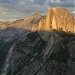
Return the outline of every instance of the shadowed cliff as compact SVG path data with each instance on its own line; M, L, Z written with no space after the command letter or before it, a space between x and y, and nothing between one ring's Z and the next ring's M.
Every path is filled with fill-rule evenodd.
M59 32L55 30L54 30L50 32L45 32L49 34L49 36L47 36L47 40L46 41L40 37L39 32L35 31L37 32L31 32L27 31L25 36L23 41L22 39L14 43L8 52L8 54L4 63L1 75L51 75L49 74L54 75L74 75L75 73L75 36L74 34L70 34L62 31ZM44 31L40 32L43 34L44 34Z

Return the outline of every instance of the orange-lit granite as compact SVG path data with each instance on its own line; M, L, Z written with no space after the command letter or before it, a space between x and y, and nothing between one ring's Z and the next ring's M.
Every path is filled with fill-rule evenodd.
M24 19L17 20L12 22L0 22L0 29L3 29L9 27L22 28L27 30L38 31L50 31L54 29L58 30L61 29L64 31L69 32L69 31L73 33L75 33L75 21L74 17L70 14L70 12L63 8L59 7L54 7L56 8L48 8L48 12L47 15L42 17L41 15L37 14L33 14L33 15L28 17ZM36 19L36 23L35 21Z
M75 32L75 20L74 17L70 14L70 12L68 12L66 9L63 8L57 7L56 8L48 8L48 12L46 16L45 20L44 19L39 22L39 28L40 30L46 30L46 31L50 31L54 29L57 29L58 30L58 29L62 29L62 30L67 32L71 31L71 32ZM42 28L42 27L44 27ZM45 22L44 22L45 21ZM44 23L44 24L43 23ZM43 25L42 25L43 24Z

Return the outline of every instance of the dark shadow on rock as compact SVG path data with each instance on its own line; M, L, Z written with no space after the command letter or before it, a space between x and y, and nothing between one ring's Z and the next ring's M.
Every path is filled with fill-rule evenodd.
M19 29L10 28L0 31L0 36L2 32L3 35L5 36L1 38L2 42L1 44L5 45L4 44L8 45L3 47L3 48L7 49L6 51L6 55L4 56L0 56L3 57L5 60L5 56L6 58L6 60L5 61L1 70L2 70L2 74L7 75L75 75L75 60L74 62L75 56L75 35L70 33L68 33L61 31L60 32L55 30L54 30L50 32L42 31L40 32L36 31L34 32L22 29ZM4 40L7 35L8 37L8 41L4 42ZM2 50L4 55L4 49L1 49L1 52ZM44 33L48 34L49 35L44 35ZM6 34L3 33L8 33L8 35ZM15 34L12 35L12 33L13 33ZM6 44L7 42L9 45ZM46 40L43 39L46 38ZM12 43L12 44L9 43L13 42ZM10 54L8 53L11 52ZM11 38L10 36L11 35ZM7 55L7 58L6 56Z

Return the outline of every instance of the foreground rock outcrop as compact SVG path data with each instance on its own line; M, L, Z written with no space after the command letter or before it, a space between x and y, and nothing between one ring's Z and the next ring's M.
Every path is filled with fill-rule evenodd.
M68 34L62 31L59 33L58 31L54 30L48 33L51 35L48 37L47 41L43 40L38 33L39 32L31 32L27 34L25 40L23 41L19 41L17 42L13 45L8 53L8 55L5 62L3 72L1 75L75 75L75 36L71 34ZM44 33L43 31L42 33Z
M49 8L46 16L42 16L38 14L35 14L27 18L11 22L0 22L0 57L0 75L75 75L75 20L72 16L66 9L57 7L59 8Z

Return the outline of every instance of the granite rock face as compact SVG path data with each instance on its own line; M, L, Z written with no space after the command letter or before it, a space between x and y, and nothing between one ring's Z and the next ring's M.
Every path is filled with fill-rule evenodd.
M39 14L35 14L27 18L11 22L0 22L0 75L75 75L75 32L75 19L72 17L68 11L62 8L49 8L48 10L48 14L45 16L40 16Z
M12 22L0 22L0 69L1 69L4 62L8 52L13 44L17 41L22 40L23 41L24 40L27 33L32 32L27 30L30 29L29 30L30 30L33 24L34 27L34 25L37 26L36 24L38 24L41 17L40 15L36 14L33 15L27 18L20 20L19 20ZM29 27L30 25L30 28ZM27 29L27 28L28 28L29 29ZM25 29L26 29L26 30L25 31ZM1 70L0 71L1 73Z
M36 30L37 30L37 25L38 25L40 20L42 16L36 13L37 14L34 14L26 18L14 21L8 22L1 22L0 20L0 29L4 29L10 27L18 28L22 28L26 30L33 30L33 29ZM36 29L34 29L34 28L35 28Z
M1 75L75 75L75 35L63 32L64 31L59 32L55 30L52 31L48 33L51 34L48 37L47 41L43 40L40 36L38 32L31 32L27 34L25 40L23 41L19 41L14 44L13 45L8 53L8 55L5 62L3 72ZM43 33L45 32L40 32ZM11 55L10 53L11 51Z
M28 32L23 29L9 28L1 30L0 31L0 70L4 62L8 52L14 43L18 40L24 40L26 38L24 38L26 34L24 33Z
M61 29L66 32L70 32L75 33L75 19L71 14L69 11L64 8L58 7L54 7L56 8L48 8L48 14L47 12L46 16L42 16L38 14L37 13L30 16L26 18L18 20L11 22L0 22L0 29L4 29L9 27L22 28L26 30L37 31L50 31L54 29L58 30Z
M70 12L65 9L60 7L55 7L57 8L48 8L48 12L45 18L41 19L39 23L39 30L44 31L42 30L46 31L50 31L54 29L58 30L61 29L66 32L70 32L75 33L75 20L73 16L72 16Z

